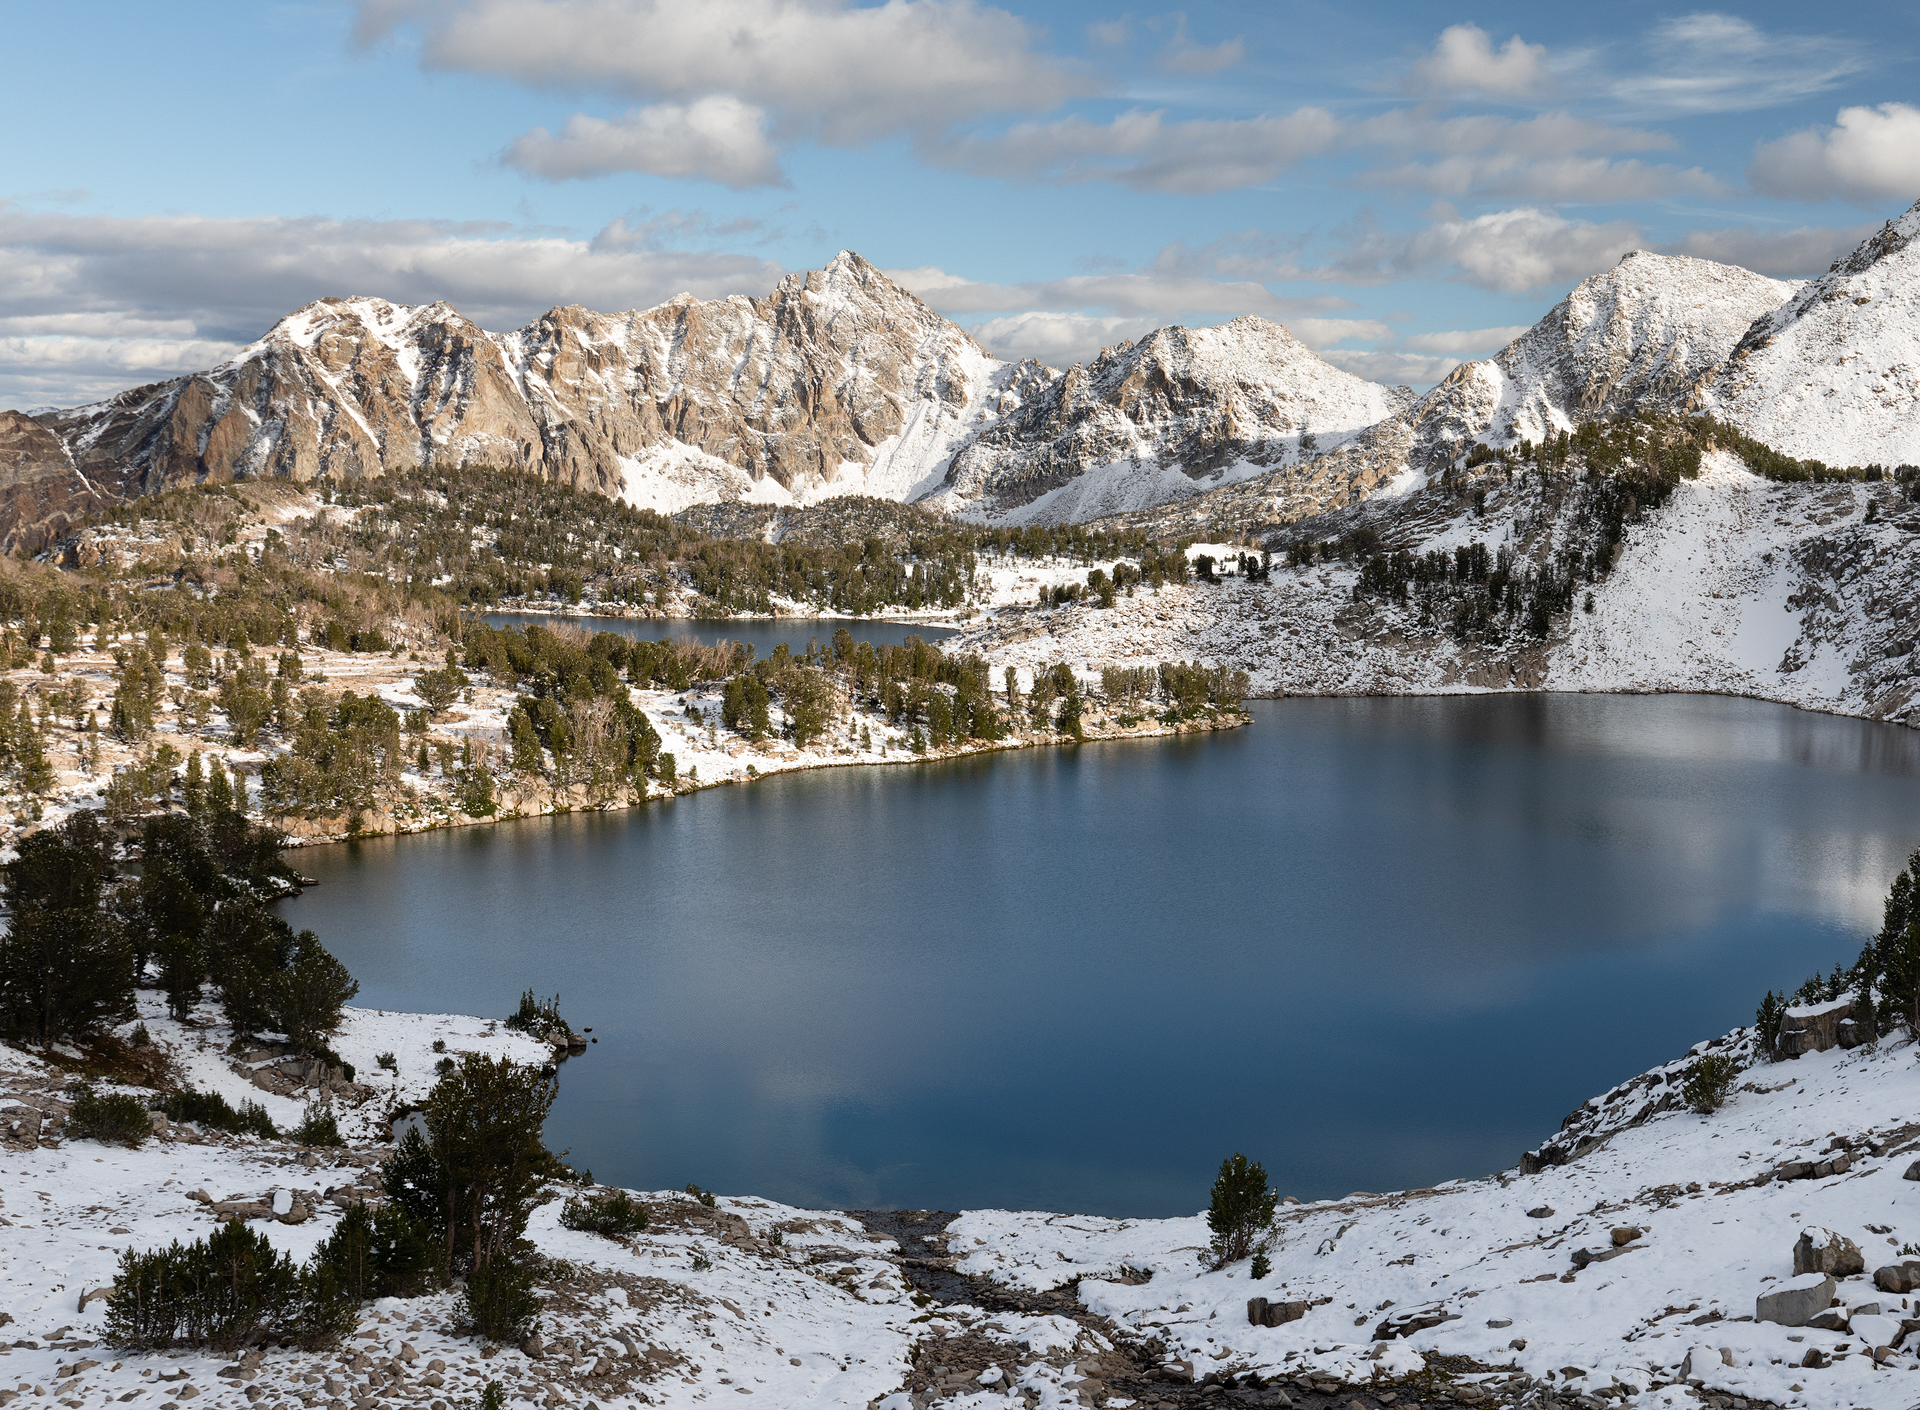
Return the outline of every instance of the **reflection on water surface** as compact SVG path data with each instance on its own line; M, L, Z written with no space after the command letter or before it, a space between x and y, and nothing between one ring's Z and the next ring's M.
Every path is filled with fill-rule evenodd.
M565 1012L603 1041L566 1068L551 1135L600 1177L647 1188L699 1184L813 1204L1042 1207L1144 1215L1197 1209L1220 1158L1238 1148L1263 1159L1283 1189L1306 1196L1421 1184L1506 1166L1586 1096L1750 1017L1759 995L1853 954L1920 827L1920 733L1721 697L1512 696L1256 702L1251 730L779 777L629 814L577 816L305 851L299 863L325 883L287 905L292 922L317 929L361 978L363 1004L506 1014L524 987L563 994Z

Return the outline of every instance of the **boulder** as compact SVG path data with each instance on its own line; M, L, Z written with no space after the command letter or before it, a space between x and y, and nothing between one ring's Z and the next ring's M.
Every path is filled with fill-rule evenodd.
M1755 1320L1793 1327L1806 1326L1811 1318L1830 1307L1837 1285L1832 1276L1823 1273L1799 1275L1775 1290L1757 1296Z
M1616 1247L1623 1246L1643 1236L1646 1230L1636 1227L1617 1227L1611 1230L1612 1241Z
M1874 1272L1874 1283L1881 1291L1893 1294L1906 1294L1920 1289L1920 1260L1909 1259L1897 1264L1885 1265Z
M1853 1000L1841 999L1825 1003L1790 1007L1784 1012L1776 1040L1776 1052L1782 1058L1796 1058L1808 1052L1824 1051L1839 1045L1841 1023L1853 1017Z
M1829 1307L1826 1311L1817 1313L1804 1324L1813 1329L1840 1332L1844 1332L1848 1329L1849 1313L1844 1307Z
M1385 1317L1375 1328L1371 1337L1375 1341L1383 1341L1406 1337L1453 1320L1459 1320L1459 1314L1449 1313L1439 1303L1402 1310Z
M1305 1300L1291 1301L1269 1302L1265 1310L1262 1326L1275 1327L1304 1318L1311 1304Z
M1863 1253L1854 1242L1829 1230L1818 1228L1811 1228L1802 1231L1793 1253L1795 1275L1814 1273L1830 1274L1839 1277L1863 1273L1865 1269Z
M1851 1318L1849 1330L1851 1334L1869 1348L1892 1347L1901 1337L1901 1322L1897 1319L1883 1315L1862 1313Z
M1903 1179L1913 1181L1920 1181L1920 1160L1915 1160L1904 1173Z
M1550 1207L1543 1205L1527 1211L1527 1217L1541 1219L1553 1217L1555 1211ZM1916 1162L1915 1169L1920 1171L1920 1162Z

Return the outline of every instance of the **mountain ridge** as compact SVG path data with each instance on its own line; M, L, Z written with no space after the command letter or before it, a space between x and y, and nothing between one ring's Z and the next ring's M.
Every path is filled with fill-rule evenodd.
M41 549L89 509L188 483L258 476L349 479L436 464L514 466L670 513L699 503L801 504L840 494L871 494L987 522L1078 522L1119 513L1205 520L1228 508L1294 518L1425 483L1474 447L1537 440L1599 417L1712 410L1778 450L1835 461L1920 459L1920 209L1919 204L1805 286L1706 260L1636 251L1584 281L1495 357L1462 365L1422 397L1336 369L1277 324L1249 315L1210 328L1165 327L1065 369L993 358L966 333L856 254L844 250L823 269L790 274L765 296L700 300L686 293L650 309L607 314L564 304L506 334L483 330L445 302L403 306L364 296L319 299L287 315L234 358L210 370L126 390L101 402L0 420L0 532L8 549Z

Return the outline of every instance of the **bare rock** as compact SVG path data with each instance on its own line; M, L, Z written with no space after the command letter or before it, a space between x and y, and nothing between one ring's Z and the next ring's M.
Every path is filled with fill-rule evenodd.
M1824 1273L1809 1273L1795 1278L1778 1288L1759 1295L1756 1301L1756 1321L1795 1327L1808 1325L1812 1318L1830 1307L1837 1285L1833 1277Z
M1874 1272L1874 1285L1884 1292L1903 1295L1920 1289L1920 1260L1909 1259L1897 1264L1885 1265Z
M1812 1228L1802 1231L1793 1254L1795 1275L1819 1273L1843 1277L1865 1272L1863 1253L1853 1241L1826 1229Z

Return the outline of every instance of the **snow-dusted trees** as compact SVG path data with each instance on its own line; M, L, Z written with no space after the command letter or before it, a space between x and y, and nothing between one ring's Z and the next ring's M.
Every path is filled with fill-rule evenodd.
M67 1038L85 1037L131 1014L135 978L134 955L124 926L103 904L114 871L110 840L95 814L81 813L60 826L23 839L16 860L5 866L0 891L12 918L6 934L0 937L0 1020L9 1034L44 1044Z
M1238 1153L1223 1161L1212 1189L1207 1219L1212 1238L1208 1251L1215 1269L1251 1256L1264 1255L1271 1243L1273 1221L1280 1196L1270 1188L1264 1166Z
M482 1055L469 1055L439 1079L424 1110L425 1135L413 1127L400 1142L382 1177L390 1201L431 1232L443 1274L465 1273L467 1314L482 1335L498 1340L525 1330L539 1310L530 1275L519 1255L528 1219L539 1203L546 1181L564 1170L542 1143L544 1123L557 1091L552 1079L537 1069Z

